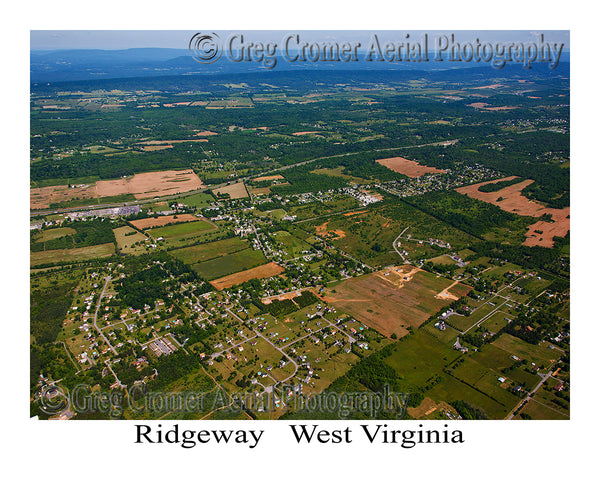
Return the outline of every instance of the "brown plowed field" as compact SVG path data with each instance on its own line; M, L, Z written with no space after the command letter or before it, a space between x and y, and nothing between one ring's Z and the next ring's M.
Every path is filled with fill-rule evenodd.
M283 176L278 174L279 175L275 175L259 177L253 179L254 182L267 181L281 179L285 178Z
M522 195L522 190L533 182L533 180L527 180L504 188L495 192L481 192L477 189L482 185L517 178L512 176L488 182L484 182L457 188L456 192L496 205L506 211L524 216L540 217L545 214L551 215L554 222L539 221L529 226L526 234L527 238L523 245L532 246L552 247L554 245L553 236L563 237L570 231L570 207L560 209L548 208ZM533 232L536 230L541 231L541 234ZM498 201L499 197L504 200Z
M249 197L245 186L243 182L239 182L214 190L214 193L221 194L229 194L230 198L233 199L244 198Z
M138 229L141 230L177 223L186 222L198 221L201 219L190 214L181 214L177 215L166 215L155 218L154 217L136 220L129 222Z
M195 136L210 136L217 135L217 133L216 132L208 131L203 131L195 134Z
M132 194L138 199L142 199L157 196L161 196L185 192L201 188L203 184L199 177L191 170L183 171L178 171L171 170L167 171L153 172L136 174L132 177L113 180L98 181L96 185L97 196L103 197L108 196L114 196L124 194Z
M405 175L412 178L416 178L428 173L445 173L445 171L432 167L424 166L412 160L410 160L400 157L393 157L391 158L376 160L376 162L394 171Z
M490 107L489 104L480 102L476 102L468 105L474 108L480 109L488 111L497 111L510 110L518 108L519 107L513 106L508 106Z
M218 290L222 290L229 287L240 284L252 279L268 278L282 273L285 269L274 262L270 262L270 263L256 267L240 272L216 279L209 282L214 287Z
M358 320L387 336L396 333L399 337L408 334L408 327L416 328L442 307L451 303L450 299L435 298L437 294L451 285L452 281L424 271L409 265L403 265L389 268L366 275L346 280L332 288L325 289L323 300L348 313Z
M66 202L75 199L93 199L97 197L96 185L91 185L77 186L70 188L66 185L60 185L56 186L30 188L30 209L35 210L49 208L50 203L57 203Z

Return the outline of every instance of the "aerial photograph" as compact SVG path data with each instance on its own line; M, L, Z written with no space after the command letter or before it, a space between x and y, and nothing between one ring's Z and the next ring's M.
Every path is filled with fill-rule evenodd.
M221 31L31 30L29 102L29 303L29 414L38 419L164 421L205 420L419 420L559 420L570 420L570 31L371 31L269 30Z

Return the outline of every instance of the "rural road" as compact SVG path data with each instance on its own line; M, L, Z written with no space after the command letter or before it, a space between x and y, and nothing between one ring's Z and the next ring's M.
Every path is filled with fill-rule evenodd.
M287 354L280 348L274 344L268 339L262 335L257 330L252 329L256 336L261 338L271 345L271 346L277 350L294 365L294 372L290 376L278 383L283 383L294 377L298 370L298 366L296 362ZM226 311L237 319L240 323L244 324L244 321L242 319L229 309L226 309Z
M545 383L548 378L552 376L552 370L543 376L541 380L535 388L531 390L527 397L522 400L509 414L505 419L509 420L514 417L516 411L527 403L533 396L538 389Z
M403 255L400 252L397 247L398 241L406 231L410 227L406 227L395 239L393 242L393 247L397 254L402 258L403 262L407 263L407 261Z
M109 347L114 354L117 355L116 351L102 331L97 325L97 318L101 303L103 297L106 289L112 277L110 276L104 278L106 280L101 293L99 297L93 320L93 326L102 337Z

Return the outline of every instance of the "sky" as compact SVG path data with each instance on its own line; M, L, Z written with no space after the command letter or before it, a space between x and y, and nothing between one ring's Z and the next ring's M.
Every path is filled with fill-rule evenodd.
M339 42L350 41L368 42L372 34L376 33L383 39L393 41L402 41L408 33L411 39L418 39L424 31L431 37L441 34L448 35L455 33L456 42L462 41L475 42L475 40L497 42L532 42L539 38L539 33L543 33L546 41L553 43L564 43L566 50L570 47L570 31L560 30L543 30L537 31L515 30L496 31L492 30L464 31L459 30L451 31L427 30L416 31L410 30L365 30L351 31L343 30L317 31L295 30L275 30L233 31L215 30L222 40L226 39L234 33L241 33L254 41L272 41L279 44L286 34L303 32L302 39L308 41L335 40ZM199 31L181 30L30 30L30 50L96 49L113 50L135 48L170 48L187 49L190 38Z

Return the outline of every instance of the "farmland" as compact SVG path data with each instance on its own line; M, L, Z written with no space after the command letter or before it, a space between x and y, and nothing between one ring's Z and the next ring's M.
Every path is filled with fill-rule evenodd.
M272 262L267 264L229 275L214 280L210 282L217 290L222 290L245 282L252 279L258 279L267 278L282 273L284 269L275 263Z
M101 197L106 197L124 194L133 194L136 199L142 199L184 192L201 188L203 185L201 181L193 171L177 171L169 170L165 171L144 173L137 174L130 178L124 178L117 180L111 180L99 181L96 185L96 194Z
M108 257L114 254L114 243L108 243L99 245L59 250L49 250L34 252L30 253L30 266L36 266L49 263L78 262L98 258Z
M562 209L548 208L538 202L533 201L522 195L522 190L534 182L530 180L525 180L516 184L507 186L494 192L483 192L479 190L480 186L495 182L486 182L456 189L460 193L493 204L508 212L513 212L519 215L536 217L549 216L552 221L541 220L530 225L526 234L527 238L523 243L524 245L550 247L554 245L553 236L565 237L570 228L570 208L566 207ZM508 177L497 181L510 180L515 177Z
M96 392L125 393L132 385L144 385L148 392L183 392L198 387L206 398L222 397L222 408L204 406L193 411L134 411L129 407L109 415L128 419L341 418L340 413L295 409L313 394L355 392L378 394L386 388L411 394L406 419L568 418L570 393L570 154L568 69L498 69L490 79L477 67L449 72L402 69L345 73L307 69L300 75L294 71L232 73L94 79L31 84L30 210L32 414L44 418L39 390L58 381L68 389L84 382ZM349 412L343 418L387 420L402 412ZM268 396L272 405L238 408L237 397L256 401ZM105 413L72 412L77 419L109 417Z
M148 229L148 234L156 239L161 237L167 240L171 240L195 235L201 233L217 230L217 227L206 219L196 219L197 221L182 222L172 225Z
M215 189L214 192L216 195L226 195L232 199L244 198L248 196L248 194L245 185L242 183L236 183L217 189Z
M198 263L218 257L228 255L243 250L248 249L249 245L245 242L238 238L228 239L174 250L172 254L177 258L188 264Z
M137 255L146 252L145 242L149 239L145 235L128 226L125 226L114 229L114 232L118 248L124 253Z
M130 223L136 228L140 230L144 230L156 227L160 227L166 225L184 222L193 222L198 221L198 218L192 215L188 214L183 214L181 215L165 215L157 217L148 218L137 220L132 220Z
M432 314L450 302L436 297L442 290L452 284L446 278L437 278L432 274L407 266L397 268L391 268L367 275L358 279L350 279L326 291L324 295L324 300L339 308L349 312L358 319L387 336L394 334L401 337L408 333L408 328L417 328Z
M207 280L214 280L220 278L224 275L228 275L252 268L265 263L265 258L262 252L250 249L246 249L224 256L215 258L199 263L194 264L192 267L201 277Z
M417 178L425 174L434 173L444 173L444 171L439 169L418 164L417 162L400 157L390 158L377 160L378 163L394 171L413 178Z
M203 187L201 180L191 171L162 171L137 174L129 178L123 178L116 180L102 180L89 184L60 185L32 188L30 196L30 208L34 210L47 208L54 204L67 203L72 203L76 200L82 205L90 205L99 203L99 198L106 202L111 201L141 199L170 194L185 192Z
M190 195L186 196L182 201L184 201L186 205L196 208L204 208L210 205L214 201L214 197L207 193L196 193L198 194Z

